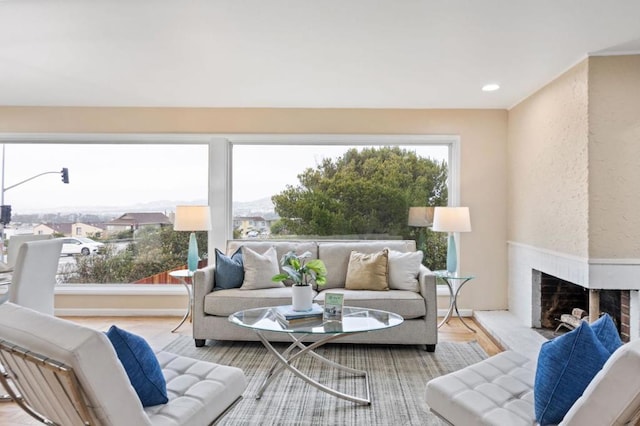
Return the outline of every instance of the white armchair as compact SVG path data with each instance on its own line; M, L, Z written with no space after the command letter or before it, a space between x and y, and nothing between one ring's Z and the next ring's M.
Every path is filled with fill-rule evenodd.
M129 425L195 426L212 424L240 399L247 385L246 377L240 369L197 360L161 351L156 354L167 383L168 403L144 408L141 403L111 343L104 333L8 302L0 306L0 362L7 368L11 384L0 376L0 382L10 389L15 386L23 399L19 403L29 414L41 421L45 419L66 426L89 424L118 426Z
M62 245L62 239L49 239L40 241L29 241L21 244L15 262L13 274L9 291L9 301L50 315L54 315L54 288L56 284L56 277Z
M54 289L56 282L56 276L62 245L62 240L57 240L38 238L36 240L22 239L15 235L11 240L11 247L9 259L9 266L13 268L9 289L4 294L0 295L0 304L4 303L7 299L13 302L39 311L50 315L54 315ZM0 361L0 374L5 380L7 377L7 371ZM0 398L0 402L12 401L11 395L3 394Z
M47 240L52 239L52 235L26 234L19 234L13 236L10 238L7 250L7 261L6 265L12 269L15 267L19 252L22 245L27 242L36 241Z
M443 418L450 424L457 425L531 426L536 424L534 409L534 382L536 370L536 362L514 351L506 351L475 364L429 381L426 388L426 401L431 411ZM615 351L564 417L560 425L640 425L640 340L635 340L622 346Z

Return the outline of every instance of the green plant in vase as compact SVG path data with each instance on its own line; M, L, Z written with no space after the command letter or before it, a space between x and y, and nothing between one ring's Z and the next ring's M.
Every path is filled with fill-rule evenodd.
M309 251L297 256L292 250L283 256L280 262L283 272L273 276L271 281L280 282L289 279L293 282L292 289L292 301L293 309L297 311L306 311L311 310L312 305L313 293L311 284L314 282L319 286L326 285L326 280L327 270L323 261L318 259L310 259L312 255Z
M296 255L294 251L290 251L281 258L280 264L285 272L276 275L272 277L272 281L279 282L289 279L292 281L294 286L304 286L311 285L314 281L319 286L326 284L327 269L323 261L318 259L307 260L313 255L308 251L300 255Z

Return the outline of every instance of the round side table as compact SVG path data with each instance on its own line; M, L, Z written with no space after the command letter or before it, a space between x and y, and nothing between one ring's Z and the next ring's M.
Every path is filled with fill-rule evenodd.
M446 284L450 294L450 302L448 310L442 321L438 324L438 328L449 322L454 310L457 316L466 328L475 333L476 331L465 322L458 310L457 301L458 296L463 286L475 277L471 275L466 275L454 274L444 270L433 271L436 277L442 279Z
M169 272L170 276L179 280L185 287L187 291L188 297L188 303L186 312L184 316L178 325L171 331L172 333L179 329L190 315L191 315L193 300L192 292L190 287L192 283L191 281L194 273L187 269L178 270Z

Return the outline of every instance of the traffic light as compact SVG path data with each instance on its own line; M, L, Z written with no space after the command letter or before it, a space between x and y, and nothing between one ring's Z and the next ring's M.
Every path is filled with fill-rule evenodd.
M2 205L0 208L0 222L4 225L6 225L10 223L11 219L11 206L9 205Z
M62 182L66 184L70 183L69 182L69 179L68 168L62 168L61 173Z

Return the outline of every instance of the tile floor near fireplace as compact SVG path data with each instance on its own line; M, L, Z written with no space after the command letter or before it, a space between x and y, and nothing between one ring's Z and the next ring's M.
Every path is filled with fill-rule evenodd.
M505 350L513 350L522 354L536 361L541 346L547 339L533 329L521 324L520 320L513 314L508 311L474 311L474 318L479 325L487 332L487 334Z

